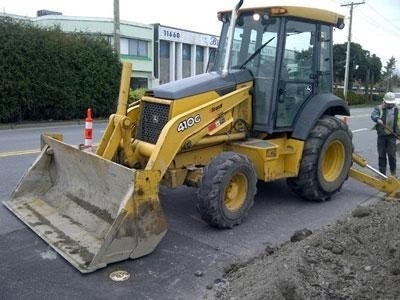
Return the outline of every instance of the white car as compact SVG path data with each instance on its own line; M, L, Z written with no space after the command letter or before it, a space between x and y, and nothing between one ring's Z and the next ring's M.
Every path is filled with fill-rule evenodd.
M395 102L398 107L400 107L400 92L396 92L394 93L395 95Z

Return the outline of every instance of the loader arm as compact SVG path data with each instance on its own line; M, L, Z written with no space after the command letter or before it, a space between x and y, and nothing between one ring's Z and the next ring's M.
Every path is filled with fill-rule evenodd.
M116 113L111 115L109 119L108 124L97 149L96 154L110 161L116 154L118 149L121 144L124 151L124 156L123 161L125 165L132 167L135 160L133 151L131 145L131 139L135 129L139 109L138 105L128 109L128 98L130 86L130 79L132 67L132 64L124 62L123 64L117 110Z
M183 145L194 145L201 141L207 135L212 135L233 122L232 110L245 101L250 99L249 91L252 85L246 85L232 92L200 106L178 115L170 120L163 129L155 145L146 144L142 152L150 154L145 170L156 170L160 171L162 177L178 152L180 151ZM246 136L244 132L243 133L233 134L229 139L242 139ZM194 120L193 126L186 126L184 125L190 117ZM221 107L217 113L213 112L212 107ZM221 125L216 127L214 121Z
M370 166L366 160L361 156L359 154L353 153L352 158L355 163L360 166L368 169L376 174L381 178L377 178L367 173L357 169L353 167L349 170L349 175L356 180L366 184L380 191L385 193L388 198L396 199L400 199L400 181L396 177L392 176L386 176L382 174L377 170Z

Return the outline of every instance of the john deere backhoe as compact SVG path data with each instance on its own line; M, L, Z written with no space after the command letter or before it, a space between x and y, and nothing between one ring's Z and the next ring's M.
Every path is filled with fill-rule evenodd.
M158 195L159 186L163 185L173 188L181 185L198 186L198 212L213 227L230 228L242 222L252 206L258 180L266 182L286 178L290 188L302 198L317 201L329 199L340 189L349 174L390 194L396 192L400 184L393 178L377 179L351 169L353 151L352 134L348 127L337 115L349 115L349 109L345 102L332 94L332 32L334 27L343 28L343 16L327 10L290 6L242 7L241 0L233 10L220 12L218 16L223 24L217 54L211 61L207 73L162 85L151 90L138 102L128 106L127 98L131 68L130 64L124 64L117 112L110 117L108 126L94 154L64 143L55 135L42 135L42 152L25 174L9 200L3 203L27 225L81 272L91 272L110 263L130 258L136 258L152 252L168 230ZM365 166L367 162L356 158L357 163Z

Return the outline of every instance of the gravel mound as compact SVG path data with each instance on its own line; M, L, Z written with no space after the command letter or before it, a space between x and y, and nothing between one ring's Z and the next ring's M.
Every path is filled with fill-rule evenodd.
M343 299L400 299L400 201L380 200L368 207L358 206L351 215L335 224L314 232L305 228L293 234L291 241L286 242L277 248L267 247L264 254L254 258L242 264L234 264L226 271L223 278L216 280L213 286L209 286L205 299Z

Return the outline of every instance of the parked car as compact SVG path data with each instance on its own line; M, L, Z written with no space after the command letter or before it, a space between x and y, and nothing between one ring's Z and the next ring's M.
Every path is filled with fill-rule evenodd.
M398 107L400 107L400 92L396 92L394 93L395 95L395 102Z

